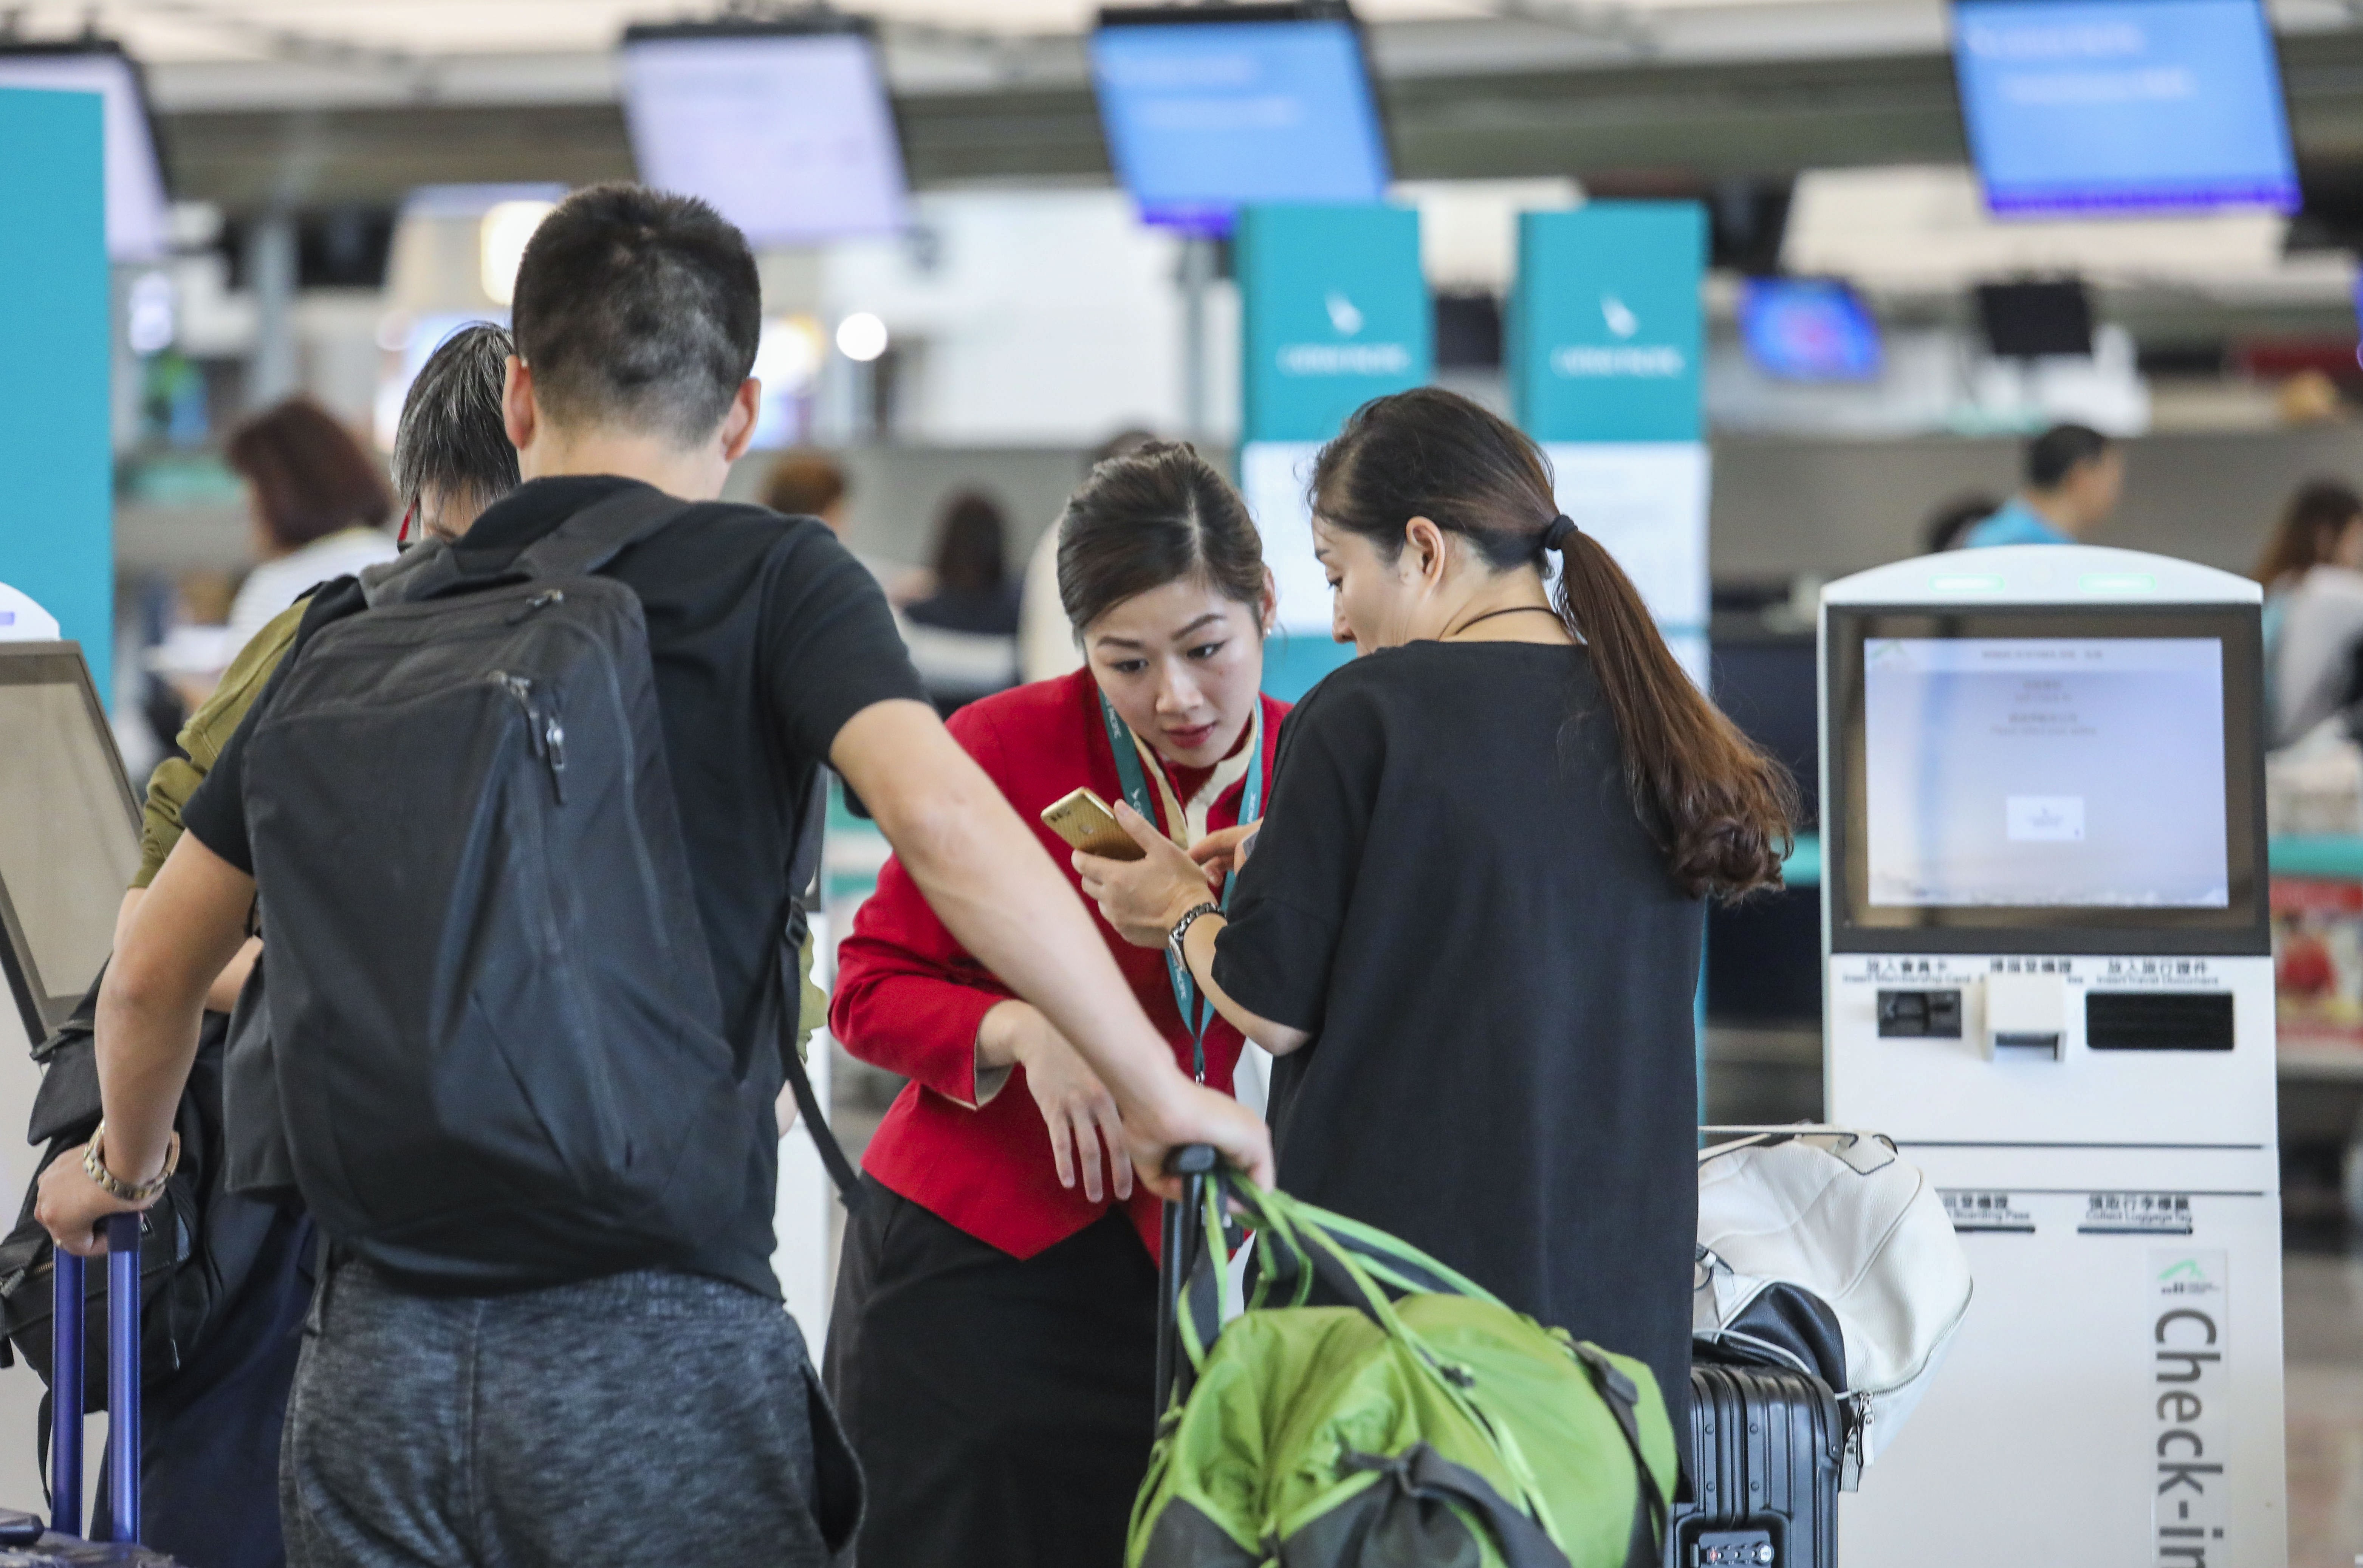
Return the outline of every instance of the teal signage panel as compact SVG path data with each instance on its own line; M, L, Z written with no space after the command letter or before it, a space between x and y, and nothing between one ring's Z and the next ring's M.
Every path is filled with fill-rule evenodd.
M111 483L109 271L105 240L102 99L95 94L0 89L0 580L28 595L60 621L62 636L81 642L103 698L112 701L113 578Z
M1243 211L1235 237L1235 271L1241 296L1244 441L1326 441L1356 408L1370 399L1426 383L1433 369L1433 311L1420 264L1418 217L1414 210L1382 204L1252 206Z
M1701 292L1707 255L1705 210L1694 202L1603 202L1570 210L1523 214L1520 220L1517 282L1510 318L1509 368L1515 417L1537 440L1596 442L1693 441L1700 438L1703 329Z

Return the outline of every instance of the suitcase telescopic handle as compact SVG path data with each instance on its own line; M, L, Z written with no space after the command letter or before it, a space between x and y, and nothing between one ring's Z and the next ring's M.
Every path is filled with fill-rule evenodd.
M113 1540L126 1543L137 1541L140 1528L140 1321L139 1280L141 1215L129 1211L108 1216L104 1225L107 1248L109 1502ZM83 1489L84 1380L83 1325L85 1260L58 1248L54 1253L54 1276L51 1414L51 1529L61 1535L79 1536Z
M1200 1143L1179 1145L1169 1151L1165 1163L1166 1173L1184 1178L1182 1201L1163 1205L1159 1289L1156 1380L1157 1416L1161 1419L1167 1408L1186 1396L1185 1360L1178 1351L1179 1300L1191 1275L1193 1220L1204 1204L1204 1181L1216 1170L1220 1156L1213 1145Z

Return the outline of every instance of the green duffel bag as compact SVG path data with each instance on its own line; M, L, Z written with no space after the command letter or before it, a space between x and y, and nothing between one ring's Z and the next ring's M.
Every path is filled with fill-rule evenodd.
M1169 1325L1181 1354L1171 1364L1170 1396L1129 1530L1126 1568L1635 1568L1659 1562L1678 1462L1670 1418L1649 1368L1516 1314L1477 1285L1377 1230L1220 1173L1191 1183L1182 1224L1168 1212L1168 1280L1185 1279ZM1227 1198L1257 1232L1259 1279L1243 1315L1231 1314L1220 1227ZM1315 1281L1349 1307L1307 1306Z

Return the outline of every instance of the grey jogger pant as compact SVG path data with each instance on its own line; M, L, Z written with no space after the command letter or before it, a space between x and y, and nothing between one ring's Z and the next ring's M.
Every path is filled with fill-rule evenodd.
M282 1503L290 1568L677 1568L683 1563L820 1568L831 1559L824 1539L849 1538L860 1486L794 1322L781 1304L720 1280L649 1271L502 1297L427 1297L397 1291L364 1264L346 1262L324 1284L299 1360L283 1449Z

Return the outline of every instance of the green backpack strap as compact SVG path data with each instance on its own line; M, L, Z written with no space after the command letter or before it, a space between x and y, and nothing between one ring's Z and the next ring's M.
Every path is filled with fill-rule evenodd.
M1532 1518L1509 1503L1481 1474L1448 1460L1424 1441L1393 1457L1348 1452L1341 1459L1342 1470L1378 1472L1406 1496L1420 1499L1455 1504L1480 1518L1490 1531L1506 1568L1570 1568L1569 1557Z
M1601 1351L1590 1342L1577 1342L1573 1347L1627 1443L1635 1463L1639 1492L1635 1511L1632 1544L1628 1551L1627 1568L1644 1568L1659 1560L1670 1518L1670 1509L1644 1452L1637 1426L1638 1387Z

